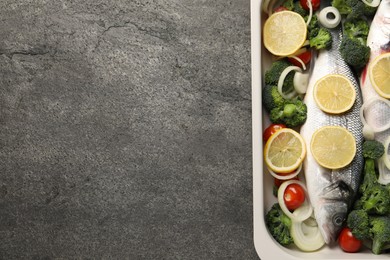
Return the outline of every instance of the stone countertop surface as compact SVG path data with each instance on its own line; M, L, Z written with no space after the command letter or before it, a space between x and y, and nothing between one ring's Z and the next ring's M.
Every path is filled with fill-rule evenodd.
M252 189L250 32L250 0L58 0L0 0L0 89L0 259L258 259L253 244Z

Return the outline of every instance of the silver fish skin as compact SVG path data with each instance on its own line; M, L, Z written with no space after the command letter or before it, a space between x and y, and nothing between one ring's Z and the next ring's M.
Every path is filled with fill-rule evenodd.
M371 50L369 63L373 61L378 56L383 53L390 52L390 0L382 0L370 27L367 43ZM364 109L364 116L366 121L371 127L378 128L390 124L390 106L383 101L371 102L369 101L379 97L369 78L367 65L360 77L361 88L364 104L372 103ZM378 161L379 177L379 183L386 184L390 183L390 170L386 166L382 158ZM375 133L375 139L383 144L384 144L390 135L390 129L388 129L383 131Z
M304 100L308 109L307 119L300 132L306 143L307 151L307 155L304 161L304 168L305 176L309 197L314 210L314 214L319 227L324 239L327 244L331 244L335 242L355 198L361 178L363 166L362 147L363 138L362 129L363 127L359 117L359 111L362 104L362 100L358 83L350 68L341 57L339 50L342 34L341 27L331 30L333 42L330 50L324 50L320 51L316 59ZM352 133L356 140L356 146L357 150L354 160L347 166L337 170L330 170L319 165L311 154L310 144L313 133L318 129L328 125L344 127ZM352 83L356 92L356 99L352 108L348 111L340 115L334 115L328 114L319 109L313 97L313 87L318 80L329 74L340 74L346 76Z

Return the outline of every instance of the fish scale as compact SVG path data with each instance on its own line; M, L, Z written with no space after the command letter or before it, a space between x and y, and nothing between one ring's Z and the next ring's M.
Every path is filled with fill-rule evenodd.
M356 195L362 174L363 164L362 150L363 136L362 130L363 126L360 120L359 111L362 104L362 99L358 82L350 68L341 57L339 50L342 34L341 27L331 30L333 42L330 50L321 50L316 59L311 75L306 95L304 100L308 109L307 119L305 123L301 128L301 134L306 143L307 149L307 155L304 161L304 166L305 178L310 199L314 209L314 213L321 232L326 243L330 244L336 241L339 232ZM314 132L321 127L330 125L333 126L341 126L347 129L352 133L356 140L356 154L352 162L347 166L343 168L335 170L327 169L319 165L311 154L310 145L311 139ZM316 82L321 78L330 74L339 74L345 76L351 81L356 92L356 99L354 104L350 110L340 115L334 115L328 114L319 109L313 97L313 89Z

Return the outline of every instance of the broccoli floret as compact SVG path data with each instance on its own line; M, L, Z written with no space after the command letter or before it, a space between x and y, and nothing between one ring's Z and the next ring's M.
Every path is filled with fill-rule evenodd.
M366 45L367 38L369 30L369 26L367 21L363 19L355 19L353 20L349 20L345 22L343 27L344 37L348 37L350 38L359 40L361 44Z
M286 1L281 5L286 8L288 8L286 9L292 11L294 8L294 4L293 0L288 0Z
M384 146L382 143L375 140L368 140L363 143L363 156L366 158L370 158L374 160L379 159L384 153Z
M291 63L286 60L287 59L284 59L273 62L270 68L270 69L265 72L265 83L269 85L277 85L281 74L287 67L291 66ZM294 90L294 82L293 84L294 78L294 73L289 72L284 81L282 89L284 93L288 93Z
M275 203L265 216L265 221L269 231L276 241L282 245L285 246L289 245L293 243L293 240L290 233L290 230L292 223L291 219L286 215L285 215L281 209L279 204Z
M372 7L368 5L365 4L363 10L363 14L367 17L372 17L374 16L376 12L378 7Z
M375 183L367 188L360 199L361 201L362 209L366 211L369 214L385 215L389 213L390 213L390 194L388 190L385 186L378 183Z
M293 11L299 14L303 17L306 17L308 15L308 11L305 9L304 9L300 3L300 1L296 1L294 4L294 8Z
M341 15L346 15L348 19L358 18L362 16L363 14L364 7L364 3L360 0L333 0L332 2L332 6L336 8L337 8Z
M352 10L350 6L347 4L346 0L333 0L331 4L332 4L333 7L337 8L341 15L346 15L350 14Z
M270 117L270 119L273 123L284 124L288 127L294 127L302 125L306 120L307 116L307 107L302 100L298 99L290 100L286 100L284 105L280 107L277 107L271 110Z
M372 252L375 254L380 254L390 247L390 216L376 216L374 217L370 217L370 223L371 227L370 230L372 238Z
M347 37L343 37L340 47L340 52L342 57L345 61L348 64L358 70L362 69L365 66L369 59L370 55L370 47L361 44L359 40Z
M275 86L267 85L263 88L262 93L262 102L266 111L270 113L273 108L280 107L284 105L285 100L280 94L277 87Z
M311 47L315 47L317 50L324 49L328 49L331 47L332 43L332 37L330 31L326 28L321 27L318 31L317 34L310 32L309 37L309 42Z
M370 237L369 229L370 227L369 221L369 217L366 211L362 210L352 210L349 214L347 220L347 225L351 230L352 234L358 239L360 240L369 239Z
M362 194L364 194L367 189L375 184L377 184L377 176L375 170L375 163L374 159L368 158L365 161L364 170L363 181L360 186L359 188L359 192Z

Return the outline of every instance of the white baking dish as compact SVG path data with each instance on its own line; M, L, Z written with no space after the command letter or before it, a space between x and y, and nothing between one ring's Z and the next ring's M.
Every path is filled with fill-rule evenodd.
M281 246L270 236L264 222L264 215L276 200L273 196L272 190L273 186L273 180L271 175L267 173L263 167L263 151L262 134L264 127L269 125L269 121L262 109L261 98L262 77L264 69L270 64L271 58L269 54L263 49L261 38L261 31L262 25L265 19L261 11L261 0L251 0L251 35L252 79L252 112L253 158L253 192L254 242L255 248L259 256L263 260L270 260L281 259L285 260L292 259L386 259L390 259L390 254L374 255L368 249L359 253L345 253L337 246L332 248L325 246L320 250L316 252L306 253L294 248L289 249Z

